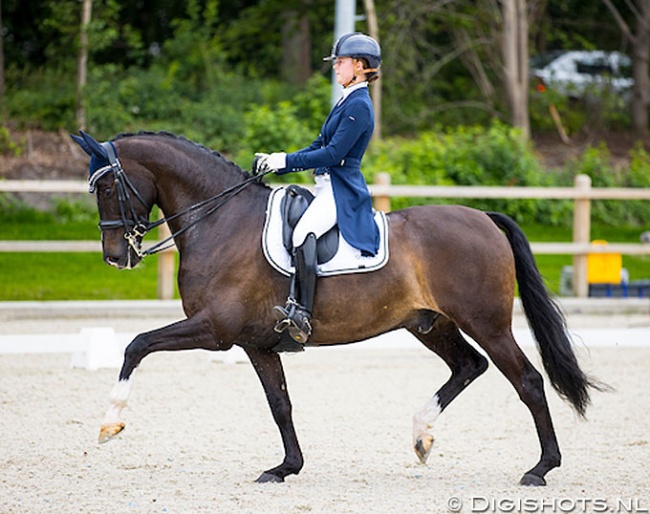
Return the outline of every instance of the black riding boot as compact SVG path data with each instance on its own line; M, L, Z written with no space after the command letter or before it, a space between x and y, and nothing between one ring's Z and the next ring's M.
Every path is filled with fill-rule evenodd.
M287 328L291 337L297 342L302 344L306 343L312 331L311 320L314 301L317 275L316 270L317 265L316 236L311 232L301 246L295 249L294 261L295 273L292 278L291 291L285 306L275 306L273 312L278 322L275 327L276 332L282 332Z

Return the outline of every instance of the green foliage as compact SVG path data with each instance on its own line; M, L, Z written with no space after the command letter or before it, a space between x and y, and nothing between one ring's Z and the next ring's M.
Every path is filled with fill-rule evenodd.
M305 136L308 132L306 124L298 116L297 108L290 101L283 101L274 106L264 105L253 105L244 115L246 130L244 142L244 146L250 148L256 146L261 150L267 152L283 150L289 152L299 149L300 141L304 141Z
M290 1L254 0L243 2L221 2L214 0L123 2L116 0L94 0L89 35L89 71L109 65L141 78L150 67L162 67L154 75L162 76L161 96L174 105L181 105L176 95L168 93L165 87L172 87L193 103L181 107L191 110L202 96L213 98L213 86L229 74L242 75L240 85L245 88L246 79L280 80L293 35L298 31L311 48L311 70L327 78L329 69L321 60L331 47L334 11L331 0ZM499 34L503 24L498 5L488 2L440 2L435 5L417 0L379 0L376 6L384 58L383 70L383 134L401 135L430 130L436 123L446 126L488 124L492 117L508 118L501 78L503 73ZM7 0L2 3L6 59L7 67L31 74L47 69L62 79L30 88L27 98L19 94L24 85L8 76L7 85L8 104L25 126L73 127L73 98L82 6L80 0ZM558 48L601 48L607 50L620 48L620 30L604 3L573 0L554 0L529 7L532 52ZM585 104L559 99L555 103L570 133L595 125L610 128L628 124L628 111L613 94L603 102ZM130 113L120 113L119 104L103 112L105 104L90 102L89 107L112 121L110 132L141 128L142 116L132 120ZM531 98L533 127L554 130L544 98ZM215 132L203 140L220 141L228 138ZM358 19L354 29L368 31L368 24ZM617 3L629 23L633 13ZM246 104L239 112L240 116L249 108ZM241 123L235 132L242 136ZM270 30L270 24L284 29ZM174 124L177 117L164 120ZM107 87L118 88L117 81Z
M74 67L74 60L66 62L64 49L75 51L78 47L78 36L81 14L81 8L79 2L72 0L61 0L57 2L47 2L42 6L43 10L42 16L35 20L39 27L40 33L50 44L45 46L44 51L47 60L71 71Z
M55 219L60 223L67 223L71 222L82 223L96 223L98 216L96 206L92 205L88 202L78 201L73 201L62 199L55 200L54 213Z
M242 149L237 159L245 169L251 167L254 152L259 151L268 153L278 151L292 152L309 145L317 136L324 121L329 111L329 97L330 89L329 84L321 77L315 76L310 79L306 88L298 92L291 101L287 100L250 106L244 116L245 133L242 142ZM305 182L309 175L302 173L289 175L282 180Z
M629 171L624 184L628 187L641 187L650 188L650 156L646 151L640 142L631 150L630 155L631 159Z
M601 142L598 146L587 148L580 157L576 160L573 168L576 174L584 174L589 176L592 180L593 187L614 187L618 181L615 176L615 171L611 168L610 161L611 155L605 143Z
M64 198L53 198L50 210L38 210L33 208L9 194L0 194L0 239L30 239L29 234L22 231L21 226L50 227L43 230L40 239L76 239L82 234L93 238L97 235L96 226L98 219L97 209L90 197L72 200ZM88 230L89 226L95 229ZM60 229L65 226L65 230Z
M100 139L108 139L123 131L169 130L227 154L249 169L255 151L295 150L309 144L317 135L330 107L329 67L320 61L331 45L331 2L318 0L308 3L265 0L237 5L216 0L191 0L185 3L154 1L145 18L136 4L109 0L94 0L90 36L89 82L87 87L88 131ZM364 161L364 171L370 179L379 171L389 171L395 184L417 184L535 186L570 185L576 173L589 173L596 186L648 187L650 160L642 147L634 150L629 170L614 168L606 148L593 148L560 171L543 171L530 148L515 130L495 121L505 109L498 86L501 68L490 53L494 42L486 31L478 40L464 41L463 34L473 37L476 28L496 26L498 12L472 2L448 3L433 10L427 2L388 0L377 3L383 48L383 133L395 136L372 146ZM3 3L3 23L7 23L7 39L17 43L8 48L6 107L12 126L74 131L75 67L81 6L76 0L33 0L35 19L23 22L26 2ZM554 104L570 134L588 128L610 129L628 125L628 112L620 97L605 93L574 101L549 89L543 94L533 90L530 110L533 129L556 131L548 108ZM313 68L317 71L303 88L278 81L284 52L282 31L267 31L268 21L302 18L309 23ZM468 205L507 212L521 222L564 223L570 216L571 202L527 200L465 200ZM647 223L649 209L641 202L594 202L595 218L612 223ZM538 25L532 29L549 32L548 41L584 48L607 48L605 31L586 27L583 34L565 27ZM575 0L548 3L548 19L560 20L570 11L603 18L604 6L586 6ZM0 152L18 153L8 134L0 131ZM476 73L497 89L492 96L476 87ZM395 199L394 207L433 201L429 199ZM291 174L285 180L307 180L309 173ZM31 60L33 46L39 47L38 59ZM360 21L356 29L368 28Z
M524 142L516 129L495 122L489 127L459 127L445 131L425 132L414 138L391 138L373 143L363 162L364 173L370 183L379 172L389 172L393 184L432 185L485 185L547 187L572 187L575 175L585 174L591 177L593 187L650 187L650 156L640 143L630 152L630 166L617 168L612 165L610 151L604 143L586 149L582 155L570 162L563 170L542 170L530 146ZM483 210L495 210L506 213L522 224L541 223L555 226L566 225L572 218L572 202L565 200L480 200L464 199L460 203ZM625 225L646 227L650 216L650 203L645 201L594 200L592 204L592 221L604 225ZM407 198L393 198L391 204L393 209L428 203L459 203L457 199Z
M203 94L195 96L184 82L176 80L173 69L169 70L162 65L152 67L148 70L133 69L125 72L114 66L108 65L95 70L91 75L91 85L89 91L88 130L97 137L107 139L120 132L132 132L142 130L165 130L182 135L212 148L234 155L241 149L245 125L243 113L251 103L263 100L264 88L259 82L247 81L235 76L224 75Z
M7 218L9 216L13 216L17 212L18 212L22 209L23 205L16 199L14 195L7 193L0 193L0 214L3 218Z
M166 41L163 47L163 58L168 63L169 71L173 70L175 81L193 85L195 89L202 90L208 88L217 78L221 70L225 56L222 50L218 33L218 0L207 0L203 6L198 0L189 0L187 4L187 13L186 17L175 19L172 24L174 28L174 37Z
M479 127L460 127L446 131L426 132L411 140L391 139L374 144L364 163L364 173L372 180L377 172L389 172L393 184L460 185L543 186L548 185L548 177L542 173L538 162L518 131L501 123L495 122L487 128ZM484 210L497 210L506 213L521 222L541 221L556 224L561 222L567 214L566 205L535 200L464 200L463 204ZM422 203L433 203L432 199L404 199L392 201L394 209ZM458 203L452 199L443 203Z
M6 92L6 104L8 117L20 127L39 128L46 130L56 130L64 126L74 126L74 114L75 88L72 76L57 69L40 69L29 72L19 72L13 67L8 73L10 80L16 85Z
M556 130L555 123L550 113L551 104L555 107L565 130L570 135L586 130L620 130L630 126L630 106L622 95L606 89L591 88L579 99L572 98L549 87L541 91L535 88L530 91L529 102L529 110L531 129L543 132Z
M8 128L4 127L0 127L0 154L3 155L15 157L19 157L22 153L24 144L24 139L17 143L12 136Z
M312 138L308 142L316 138L331 108L331 83L323 76L319 74L314 74L307 82L305 87L299 89L291 99L292 103L296 106L297 112L300 118L307 126L312 133L308 137ZM303 141L299 146L305 146Z
M165 130L179 134L228 154L251 160L253 151L294 150L306 145L316 136L329 110L329 84L323 77L316 75L302 89L290 88L276 82L247 79L235 74L222 74L201 93L193 86L181 78L189 73L187 69L181 72L179 61L161 60L148 69L133 68L125 71L114 65L95 67L90 74L88 92L88 130L97 137L107 139L120 132L146 130Z
M631 151L631 163L629 169L617 169L612 166L610 152L605 143L601 143L597 146L586 149L581 156L569 164L571 175L583 174L588 175L592 180L592 187L648 187L650 183L650 157L640 145ZM650 217L650 203L646 201L630 201L596 200L592 202L592 221L608 225L627 225L646 226Z
M243 142L243 148L257 148L263 152L284 151L291 152L299 149L309 144L316 136L329 111L329 86L321 79L314 77L305 89L296 95L293 101L283 100L273 104L251 105L243 117L246 130Z
M550 111L551 106L554 106L560 117L563 126L569 135L578 132L585 123L585 115L581 110L572 108L572 104L567 96L559 93L557 90L540 87L541 90L534 88L529 92L529 117L532 130L543 132L549 132L557 130Z
M115 44L122 39L129 42L131 47L138 51L139 37L134 32L133 27L127 24L121 24L120 19L120 10L121 8L119 0L93 0L92 14L90 24L88 28L89 50L90 54L98 54ZM74 15L73 20L73 26L79 23L81 12L79 2L75 2L78 9L72 9ZM77 36L78 30L74 30L74 35Z

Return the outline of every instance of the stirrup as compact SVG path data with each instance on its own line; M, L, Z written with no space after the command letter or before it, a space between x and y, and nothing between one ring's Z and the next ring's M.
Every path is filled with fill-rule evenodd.
M297 302L292 298L288 298L286 307L276 306L273 308L272 312L277 321L274 327L274 331L278 333L282 333L289 329L288 335L285 333L278 344L272 348L272 351L279 353L295 353L304 351L304 344L293 336L293 332L298 328L292 316L296 313Z
M293 296L288 296L285 306L281 306L277 305L272 308L272 313L277 322L274 328L276 332L280 333L287 329L290 325L296 309L301 307L300 305Z
M287 306L283 307L279 306L273 306L272 313L276 320L276 323L274 327L274 331L278 333L284 332L292 323L291 317L292 311L296 308L288 308L289 302L288 300Z
M289 334L297 343L305 344L308 340L311 334L312 330L311 322L309 317L305 316L301 321L300 327L295 319L291 319L291 323L288 329Z
M273 328L276 333L281 333L288 329L292 324L292 321L288 318L284 318L284 319L277 321Z
M311 319L311 315L308 310L298 303L290 309L288 319L290 322L288 329L289 334L297 343L305 344L312 333Z
M289 296L287 303L284 307L276 306L272 310L277 322L274 327L274 331L281 333L288 329L290 337L297 342L303 344L307 341L312 332L311 319L309 312L293 298Z

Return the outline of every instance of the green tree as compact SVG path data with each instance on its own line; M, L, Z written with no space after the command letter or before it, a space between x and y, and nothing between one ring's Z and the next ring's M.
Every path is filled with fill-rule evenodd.
M650 0L637 0L626 4L633 17L633 23L627 22L612 0L602 0L612 14L624 37L632 45L634 87L633 85L632 118L633 128L641 135L646 135L648 131L648 109L650 102Z
M223 58L219 22L218 0L208 0L204 3L197 0L188 0L185 16L173 20L171 24L174 29L174 35L163 44L163 59L167 63L169 72L177 80L190 81L196 88L204 90L218 78L218 71L222 66Z
M332 46L334 17L333 0L261 0L242 10L236 18L226 21L227 26L224 35L224 47L228 49L229 62L248 76L281 79L294 84L304 84L313 71L325 73L329 68L322 60Z

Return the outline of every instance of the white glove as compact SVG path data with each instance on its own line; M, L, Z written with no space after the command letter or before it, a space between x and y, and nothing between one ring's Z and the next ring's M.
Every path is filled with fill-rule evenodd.
M281 170L286 168L286 152L277 152L269 155L267 159L264 162L265 166L270 170L275 170L273 171Z
M255 176L265 172L269 170L267 163L266 163L270 155L266 153L255 153L252 168L252 172Z

